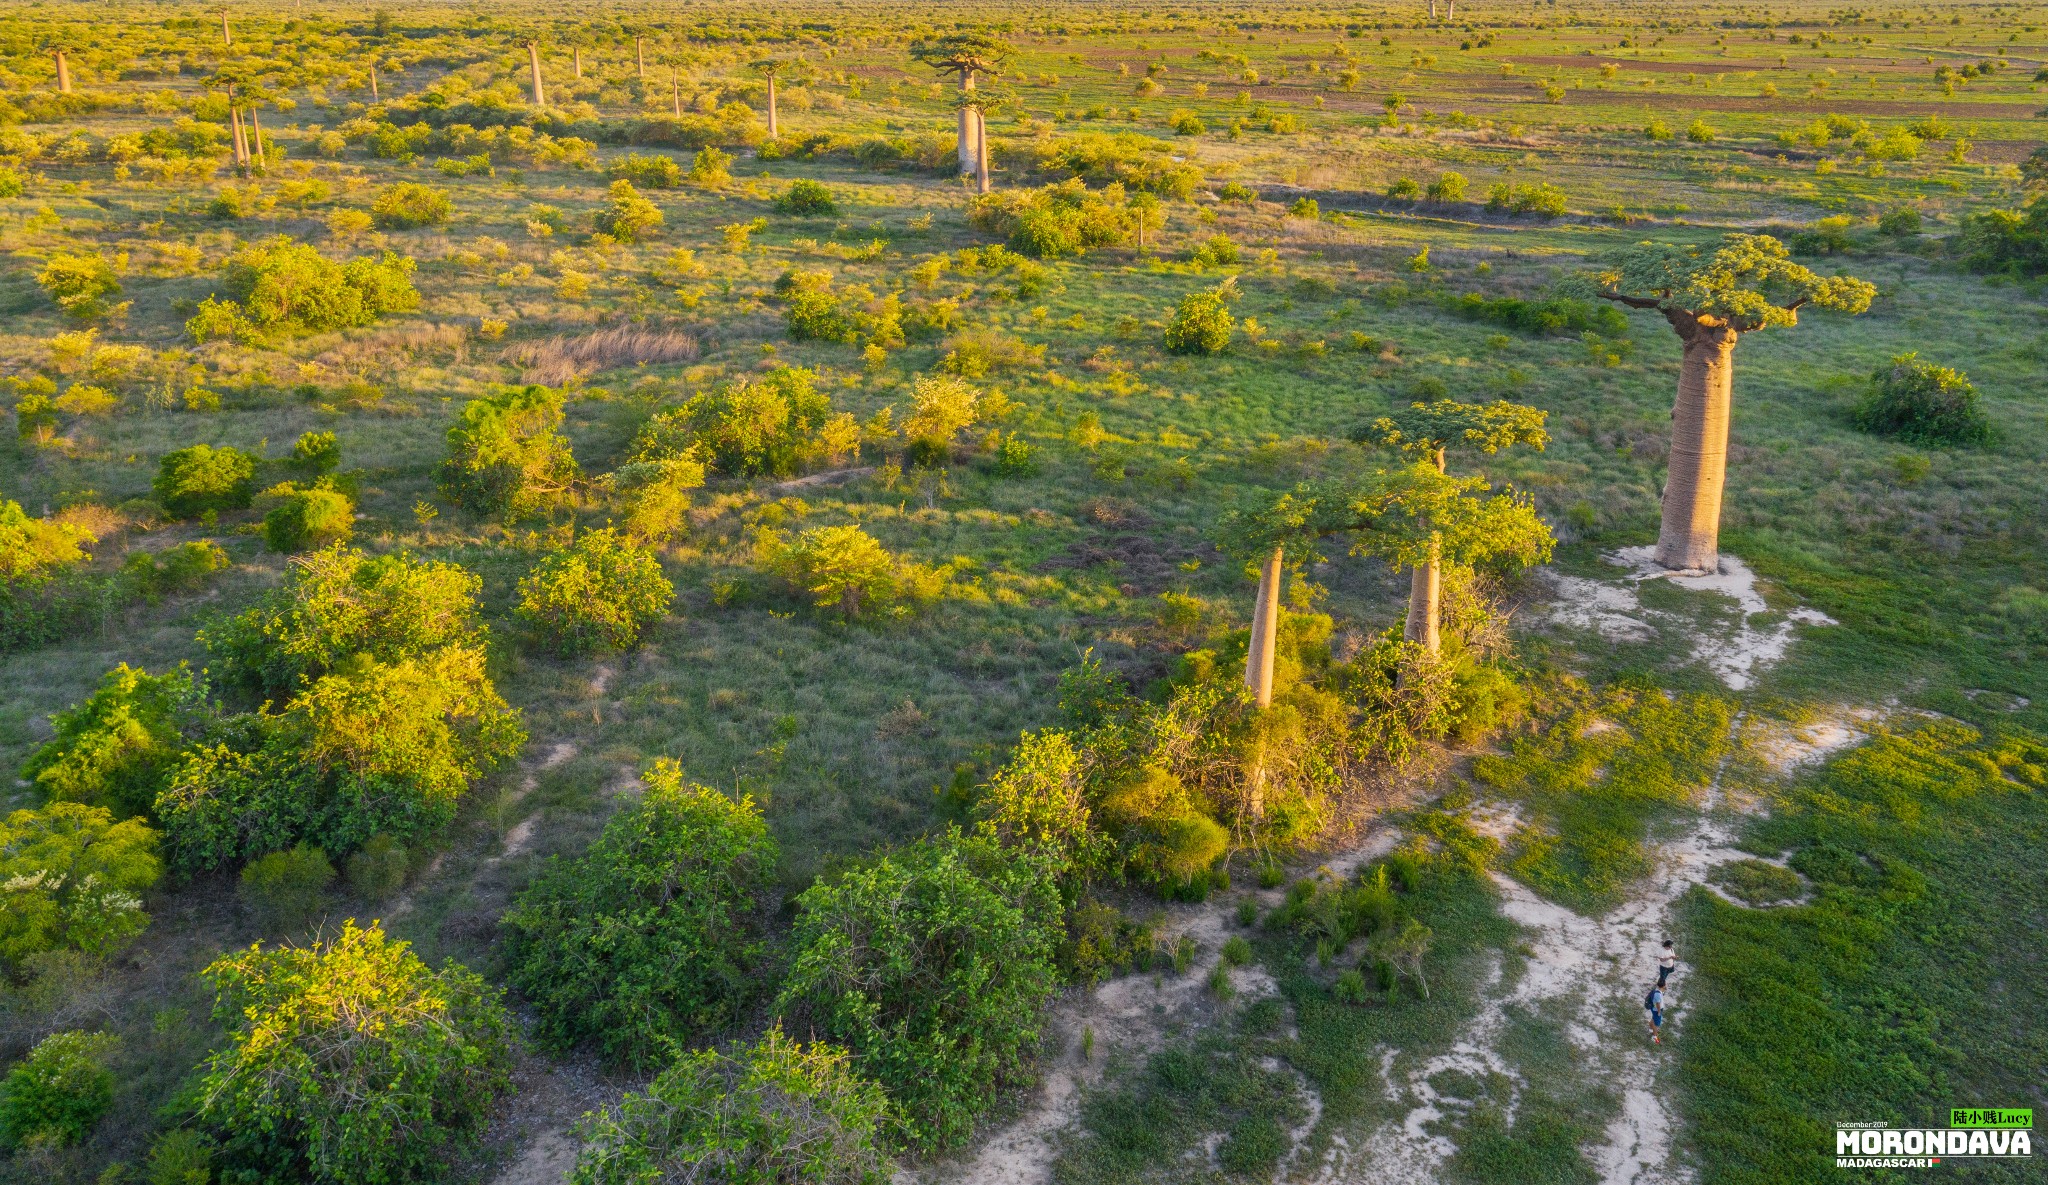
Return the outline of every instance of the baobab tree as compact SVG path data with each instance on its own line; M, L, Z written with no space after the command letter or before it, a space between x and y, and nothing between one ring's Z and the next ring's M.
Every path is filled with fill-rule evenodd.
M1823 277L1791 260L1784 245L1771 236L1729 233L1716 245L1643 243L1612 255L1583 277L1597 295L1632 308L1660 312L1680 338L1683 350L1655 563L1672 571L1709 572L1718 570L1718 530L1723 498L1732 397L1732 354L1742 334L1764 328L1796 326L1798 310L1808 305L1856 315L1867 310L1876 290L1870 283L1848 276Z
M954 99L963 114L963 127L970 112L975 133L974 158L970 170L975 178L976 192L981 195L991 192L992 184L986 129L987 117L1012 102L1014 97L1007 92L992 87L960 92Z
M1014 53L1013 48L999 40L979 33L958 33L932 40L914 42L910 51L912 58L933 68L941 74L957 74L963 98L958 102L959 124L957 155L960 173L976 172L977 162L985 150L980 108L964 102L964 95L975 90L978 76L1000 77Z
M545 107L545 96L538 45L538 41L527 41L526 45L529 55L531 86L531 102L537 108Z
M779 74L791 68L792 63L785 59L775 58L764 58L752 62L749 68L766 79L766 111L768 136L772 139L779 137L779 129L777 95L777 79Z
M58 94L72 94L72 82L67 59L67 48L58 45L50 50L54 58Z
M1315 487L1305 484L1252 511L1228 515L1221 526L1225 550L1257 561L1261 567L1247 649L1245 682L1258 708L1270 707L1273 695L1275 649L1280 608L1280 585L1290 557L1297 563L1316 561L1316 541L1329 530L1327 504Z
M1548 441L1543 410L1502 400L1481 404L1442 400L1412 404L1409 410L1376 420L1367 437L1433 466L1439 475L1447 474L1446 453L1450 447L1466 447L1490 456L1520 443L1542 452ZM1412 564L1410 597L1403 639L1421 645L1432 657L1439 652L1442 585L1442 555L1428 552ZM1432 538L1424 546L1437 547L1441 542ZM1418 523L1418 529L1426 531L1428 523Z

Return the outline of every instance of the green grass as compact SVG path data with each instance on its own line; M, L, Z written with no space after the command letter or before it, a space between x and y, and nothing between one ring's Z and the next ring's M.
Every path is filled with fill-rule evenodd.
M1990 737L1945 721L1874 739L1788 791L1772 816L1755 824L1744 841L1753 851L1791 852L1791 865L1814 884L1810 905L1761 910L1741 908L1697 889L1681 902L1695 970L1679 1056L1680 1103L1699 1154L1704 1185L1834 1181L1833 1130L1836 1122L1882 1122L1897 1126L1945 1126L1949 1105L2041 1106L2048 1037L2039 1022L2048 994L2040 946L2019 936L2041 932L2048 893L2047 747L2029 733ZM1971 1180L2033 1180L2029 1163L1985 1161L1970 1166Z

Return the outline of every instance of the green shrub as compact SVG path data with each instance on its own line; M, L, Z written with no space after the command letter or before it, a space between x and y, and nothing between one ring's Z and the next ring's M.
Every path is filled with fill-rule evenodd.
M519 583L516 615L543 645L559 654L571 655L606 649L628 650L637 644L642 627L665 614L675 593L655 554L628 541L610 528L582 533L570 547L550 553Z
M41 579L82 563L89 558L84 548L98 540L91 533L78 526L29 516L16 501L0 500L0 581L12 582Z
M1566 196L1562 190L1548 183L1521 184L1520 183L1497 183L1489 188L1486 207L1489 211L1511 213L1534 213L1547 218L1563 214L1566 210Z
M780 213L796 216L829 216L838 213L838 207L830 190L820 182L808 179L796 179L775 201L775 208Z
M113 1104L114 1075L105 1062L119 1044L113 1035L72 1031L54 1034L42 1040L0 1082L0 1151L13 1151L26 1147L64 1147L79 1144Z
M213 1142L202 1133L191 1129L179 1128L162 1133L151 1145L144 1174L145 1185L211 1185L213 1178Z
M959 434L976 422L982 395L980 390L958 377L946 375L921 375L913 382L912 409L902 423L902 434L909 443L908 455L913 464L940 465L949 458L952 445Z
M772 884L779 850L750 798L735 801L708 787L686 783L676 762L662 758L645 771L645 797L614 816L586 853L573 861L552 860L501 921L509 979L539 1011L538 1036L556 1048L592 1040L611 1061L640 1065L738 1018L760 989L766 952L762 902Z
M330 474L339 467L341 456L335 433L331 431L309 432L303 434L295 441L290 460L293 466L310 477L318 477Z
M1224 266L1237 263L1240 256L1239 246L1226 235L1220 233L1209 237L1191 251L1190 256L1191 261L1206 266Z
M293 928L312 920L324 905L327 891L336 878L336 871L322 849L302 844L286 850L273 852L251 861L241 871L239 893L244 903L258 917L265 928L272 931Z
M1454 171L1447 171L1432 181L1427 190L1428 200L1440 202L1456 202L1464 200L1468 187L1468 181L1466 177Z
M701 451L719 471L734 476L788 476L825 451L823 434L833 415L830 397L815 387L816 374L808 369L780 366L756 378L741 378L691 398L682 407L656 414L641 430L632 451L635 461L664 461L688 457Z
M1692 143L1705 144L1714 142L1718 134L1716 130L1708 125L1701 119L1696 118L1687 127L1685 133L1687 140Z
M1965 215L1955 245L1972 270L2037 276L2048 273L2048 193L2032 199L2023 210L1987 210Z
M713 187L729 183L731 179L729 168L733 161L733 156L711 145L706 145L697 151L689 172L689 179L692 184L704 187Z
M264 515L263 528L266 544L273 552L296 553L348 541L353 532L354 503L348 496L323 480L311 486L297 487L286 484L267 492L266 499L275 496L276 504Z
M1035 447L1012 432L1003 436L995 451L993 471L999 476L1010 478L1022 478L1034 476L1039 470Z
M893 555L856 524L813 528L788 541L771 531L761 532L761 548L769 568L820 609L835 608L849 621L869 610L902 615L937 597L945 575Z
M122 575L152 605L167 595L192 592L205 586L209 577L232 566L226 551L211 540L197 540L175 545L157 553L142 551L131 552L123 562Z
M1986 444L1992 436L1992 427L1967 376L1953 369L1919 361L1915 351L1897 356L1873 373L1870 388L1854 412L1855 426L1867 432L1935 446L1962 446Z
M94 626L112 609L116 583L80 570L88 556L84 548L97 540L91 532L75 525L28 516L15 501L0 500L0 651L56 640Z
M104 675L97 689L83 703L52 715L55 737L38 748L21 768L20 776L51 802L74 802L104 808L123 818L148 813L191 736L199 731L206 710L203 685L184 664L159 677L123 664Z
M59 252L51 255L37 276L37 282L54 303L68 316L78 320L96 319L114 311L109 299L120 294L123 288L111 264L99 255L77 255Z
M1033 258L1060 258L1081 255L1094 248L1127 243L1132 229L1123 206L1121 185L1102 191L1091 191L1080 179L1073 179L1034 190L1003 191L974 197L969 206L970 223L978 230L1006 238L1010 250Z
M1176 135L1195 136L1201 135L1206 131L1206 127L1198 115L1190 109L1176 109L1169 115L1169 126Z
M890 1179L890 1167L880 1151L886 1129L887 1101L879 1089L852 1070L846 1051L824 1044L803 1045L784 1036L779 1024L754 1045L739 1045L726 1055L708 1050L688 1051L647 1085L645 1095L626 1093L617 1106L586 1118L580 1132L586 1144L569 1179L572 1185L641 1185L662 1180L731 1185L754 1182L799 1185L881 1185Z
M198 633L212 660L212 673L219 683L245 691L252 699L284 702L306 685L330 673L358 654L386 663L425 656L447 646L482 647L488 635L478 616L479 578L457 565L420 559L402 551L372 558L353 548L336 545L292 563L284 584L242 614L212 622Z
M331 1185L438 1178L451 1159L472 1147L489 1121L494 1100L508 1089L514 1028L495 991L458 963L433 972L403 942L390 942L378 926L360 930L351 920L332 942L308 948L252 948L224 955L203 973L216 998L213 1018L227 1030L227 1041L203 1062L196 1088L197 1121L217 1138L224 1179L299 1181Z
M374 258L364 256L338 265L309 245L278 236L270 241L248 245L229 258L222 275L232 301L203 303L199 314L186 323L188 332L198 341L278 330L318 332L370 324L384 315L416 311L421 300L411 278L417 266L412 259L387 251Z
M350 856L347 862L347 882L364 901L379 902L390 899L402 889L409 870L409 852L390 835L380 833L370 837L359 851Z
M626 157L613 163L608 170L611 176L627 180L638 186L654 188L677 188L683 183L684 171L677 161L665 155L643 155L629 153Z
M20 197L25 191L25 183L20 173L13 168L0 166L0 199Z
M913 844L804 891L792 940L793 962L777 1008L794 1024L850 1048L860 1072L878 1081L890 1096L904 1139L912 1146L934 1150L960 1143L1003 1087L1019 1080L1039 1037L1040 1011L1057 984L1053 955L1060 936L1061 906L1053 861L1027 850L1005 850L992 839L954 832Z
M1257 192L1243 183L1232 181L1226 183L1218 189L1219 200L1231 202L1252 203L1257 200Z
M402 182L379 194L372 202L371 213L375 225L383 229L404 230L444 224L452 213L452 201L443 191L415 182Z
M1192 292L1183 297L1165 331L1164 344L1169 352L1184 354L1213 354L1221 352L1229 346L1235 323L1226 304L1227 286L1211 290Z
M580 475L566 438L559 432L563 419L563 395L541 385L509 389L465 403L457 422L446 431L448 457L437 470L436 481L441 491L467 510L515 519L536 513L562 500Z
M206 513L246 509L253 499L253 484L258 458L228 445L216 448L202 443L166 454L160 461L158 475L151 481L154 500L176 519L193 519Z
M163 868L157 856L158 834L138 820L116 821L108 810L78 803L56 802L37 810L16 810L0 822L0 884L6 884L6 908L0 911L0 963L17 974L27 959L47 951L76 950L93 956L111 953L145 929L149 921L139 895L157 882Z
M620 179L612 182L609 189L609 205L594 214L594 229L622 243L638 242L660 233L665 221L664 215L658 206L641 196L630 181Z
M1423 191L1421 185L1412 178L1399 178L1389 184L1386 190L1386 196L1392 199L1408 201L1414 201L1421 197Z
M1288 212L1290 216L1314 220L1320 218L1320 211L1318 201L1304 196L1296 199L1290 206Z

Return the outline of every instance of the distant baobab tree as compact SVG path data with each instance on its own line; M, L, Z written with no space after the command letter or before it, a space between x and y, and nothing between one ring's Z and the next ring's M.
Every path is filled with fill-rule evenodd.
M531 102L536 107L546 107L545 96L538 45L538 41L528 41L525 46L528 50L531 81Z
M1016 52L1008 44L983 34L961 33L912 44L911 57L943 74L957 74L962 95L975 90L977 76L999 77ZM960 173L974 173L985 149L981 143L984 133L982 112L979 106L963 100L959 100L959 135L957 154Z
M768 135L771 139L779 137L779 126L777 96L777 79L779 74L792 68L793 63L785 59L771 57L757 60L751 63L749 69L764 77L766 82L766 110Z

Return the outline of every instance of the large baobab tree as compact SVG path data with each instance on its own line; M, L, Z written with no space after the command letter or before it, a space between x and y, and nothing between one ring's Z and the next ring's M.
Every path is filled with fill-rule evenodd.
M1489 455L1519 444L1543 451L1549 439L1544 428L1545 413L1538 409L1502 400L1481 404L1442 400L1413 404L1408 410L1375 421L1367 436L1433 466L1439 475L1447 474L1446 453L1450 447L1464 447ZM1412 564L1410 598L1404 630L1404 640L1421 645L1429 655L1439 652L1442 585L1442 556L1428 553Z
M943 74L957 74L962 97L975 90L978 76L1000 77L1015 51L1008 44L983 34L961 33L913 43L910 52L912 57ZM982 113L978 107L965 103L959 102L959 135L957 155L960 173L976 172L978 160L985 151Z
M779 126L777 96L777 85L778 75L791 68L792 62L779 58L762 58L751 63L749 69L765 78L766 86L766 111L768 136L772 139L779 137Z
M974 158L970 171L975 179L976 193L983 194L991 193L992 185L989 153L986 131L987 117L1013 101L1013 96L1000 89L984 87L959 93L954 100L964 114L971 114L975 135Z
M526 46L529 57L531 92L531 102L537 109L546 106L539 50L537 41L527 41Z
M1848 276L1823 277L1791 260L1784 245L1771 236L1730 233L1716 245L1643 243L1610 256L1585 277L1599 296L1632 308L1660 312L1680 338L1683 349L1656 557L1657 564L1668 570L1706 572L1718 570L1718 530L1724 489L1732 395L1732 355L1741 335L1763 328L1795 326L1799 309L1807 305L1853 314L1866 311L1876 291L1870 283Z
M1225 549L1259 562L1260 574L1248 644L1245 683L1259 708L1269 707L1273 696L1275 653L1280 612L1280 586L1291 553L1297 563L1315 559L1315 541L1326 532L1327 504L1314 487L1305 485L1249 512L1231 514L1222 525Z

